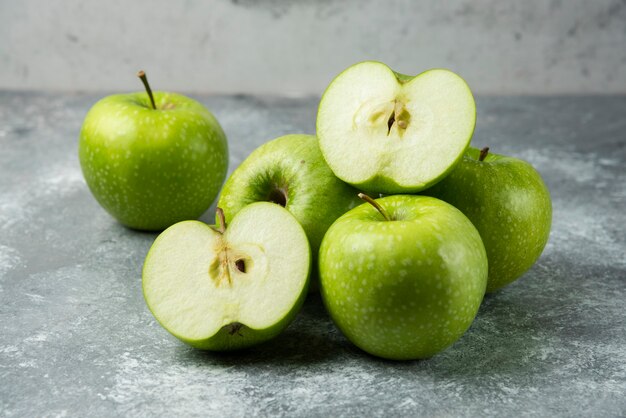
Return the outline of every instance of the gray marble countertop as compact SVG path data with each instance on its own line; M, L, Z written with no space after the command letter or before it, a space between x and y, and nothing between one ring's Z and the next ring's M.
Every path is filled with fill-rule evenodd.
M511 416L626 416L626 97L502 98L477 97L478 121L473 144L528 160L540 171L552 193L554 212L552 235L542 258L522 279L497 294L487 296L471 329L453 347L427 361L393 362L372 358L354 347L333 327L318 297L310 297L296 321L277 339L248 351L230 354L210 354L191 349L173 338L156 323L142 299L140 274L143 260L156 234L134 232L119 225L98 206L83 181L77 158L77 139L82 120L97 96L0 92L0 415L10 417L213 416ZM263 141L291 132L314 132L317 99L234 97L199 97L219 118L230 140L230 171ZM211 220L213 208L202 219Z

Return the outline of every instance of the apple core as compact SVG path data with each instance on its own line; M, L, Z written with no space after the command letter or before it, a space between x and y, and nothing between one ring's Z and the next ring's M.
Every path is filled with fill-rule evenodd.
M216 287L227 285L233 286L235 281L243 279L245 275L249 274L253 275L260 280L265 280L268 272L267 269L268 262L265 254L265 250L262 246L251 244L242 245L241 247L234 247L228 244L221 238L215 245L216 256L212 261L209 267L208 272L210 279L215 283Z
M249 243L245 243L238 246L234 246L228 243L224 236L226 229L225 215L222 209L218 207L216 213L219 223L218 227L213 229L220 234L214 247L213 251L216 255L209 267L208 273L211 279L218 287L222 285L228 285L232 286L234 281L240 279L242 274L250 273L255 275L259 279L264 280L267 274L267 267L268 263L264 248L260 245Z

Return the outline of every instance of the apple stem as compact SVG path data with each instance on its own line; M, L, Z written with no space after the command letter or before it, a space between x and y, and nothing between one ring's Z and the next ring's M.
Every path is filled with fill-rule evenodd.
M137 74L137 76L141 79L142 83L143 83L148 95L153 109L156 110L157 108L154 99L152 91L148 82L147 77L144 71L140 70Z
M370 204L385 218L385 220L389 221L393 220L391 218L383 207L371 197L363 193L358 193L358 197Z
M216 208L216 213L218 217L218 223L219 221L218 230L222 235L225 232L226 228L226 224L224 212L220 207Z
M489 147L485 147L480 150L480 154L478 160L482 162L486 157L487 156L489 151Z

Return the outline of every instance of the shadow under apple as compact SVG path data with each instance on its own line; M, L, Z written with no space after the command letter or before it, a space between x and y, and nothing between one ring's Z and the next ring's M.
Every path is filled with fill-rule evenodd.
M261 345L240 351L221 353L205 352L180 345L180 356L192 361L238 365L246 364L291 365L331 364L339 361L343 363L361 363L370 367L390 368L401 374L424 374L439 378L477 379L492 376L510 377L523 376L527 378L548 373L555 368L562 367L567 360L568 340L572 331L567 329L567 323L576 324L585 312L571 305L572 297L562 296L563 289L555 284L563 280L554 270L549 269L551 276L547 278L542 268L532 268L521 281L493 294L486 295L475 321L462 338L446 350L430 359L403 362L381 359L370 355L351 344L333 324L325 309L319 294L310 294L296 320L278 337Z
M336 329L327 314L321 300L319 294L310 294L305 302L301 312L285 331L275 338L262 344L245 349L227 352L215 352L198 350L181 344L179 355L188 360L212 363L218 363L222 365L256 365L260 364L273 365L307 365L332 361L338 357L344 356L348 353L358 356L360 351L349 343Z

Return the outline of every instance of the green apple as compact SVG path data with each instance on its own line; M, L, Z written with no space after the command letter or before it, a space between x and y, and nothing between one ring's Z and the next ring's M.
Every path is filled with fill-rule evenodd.
M324 238L320 249L319 264L322 297L332 319L349 340L368 353L385 358L398 360L428 358L448 347L462 336L474 319L484 295L487 278L487 256L478 232L472 224L458 209L440 200L425 196L395 195L374 200L364 196L371 204L363 204L346 213L331 226Z
M248 156L227 180L221 193L218 204L224 211L227 222L248 204L258 201L268 201L276 203L284 207L293 214L303 227L309 240L313 254L317 255L320 243L327 229L339 216L360 203L357 190L336 178L324 160L320 151L317 138L311 135L287 135L272 140L259 147ZM317 287L317 281L311 283L314 291Z
M473 223L479 232L485 245L489 262L489 273L487 292L492 292L516 280L534 264L541 254L548 240L551 225L552 211L549 191L536 170L527 162L511 157L488 153L488 147L481 150L469 148L463 159L447 177L435 186L422 193L442 199L460 209Z
M320 102L317 118L317 133L323 155L333 172L342 180L362 190L385 194L417 192L434 184L445 176L461 158L469 144L474 130L476 115L475 103L471 92L465 81L453 72L443 69L432 69L413 77L396 73L384 64L377 62L363 62L350 67L337 76L327 88Z
M143 269L143 293L149 309L164 328L182 341L196 348L220 351L243 348L265 341L279 334L294 318L306 298L311 257L306 235L296 219L282 207L265 202L259 202L250 205L240 211L226 228L223 216L218 230L198 221L184 221L171 226L157 237L146 258Z
M89 111L81 129L79 145L79 157L84 177L92 193L102 207L121 223L129 227L142 230L161 230L179 221L197 218L207 210L217 195L225 177L228 163L228 153L226 137L217 120L203 105L194 100L178 94L159 92L151 93L143 72L139 72L148 93L121 94L109 96L97 102Z

